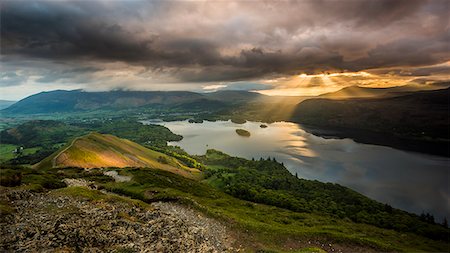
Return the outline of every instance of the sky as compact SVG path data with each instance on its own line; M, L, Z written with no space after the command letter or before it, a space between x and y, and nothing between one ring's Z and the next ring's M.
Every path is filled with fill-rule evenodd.
M339 0L261 1L178 1L102 0L64 1L2 0L0 4L1 14L0 99L16 100L38 92L59 89L81 89L92 91L119 89L140 90L187 90L201 92L210 92L223 89L252 90L269 95L316 95L352 85L375 87L386 87L415 83L423 85L450 79L450 0Z

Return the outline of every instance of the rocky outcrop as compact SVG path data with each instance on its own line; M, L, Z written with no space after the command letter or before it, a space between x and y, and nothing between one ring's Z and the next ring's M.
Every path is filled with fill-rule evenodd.
M9 203L15 210L12 214L2 216L0 227L0 249L4 252L51 252L55 251L74 252L219 252L238 251L231 247L233 240L229 235L227 228L220 223L192 209L173 203L155 203L150 208L118 202L100 201L91 201L83 198L47 193L36 193L20 190L3 189L1 195L1 201Z

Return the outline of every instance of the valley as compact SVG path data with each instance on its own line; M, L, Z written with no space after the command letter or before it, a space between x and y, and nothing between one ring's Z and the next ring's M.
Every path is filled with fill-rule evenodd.
M303 179L290 173L283 164L272 158L249 160L230 156L218 151L208 150L205 155L192 155L177 147L167 146L167 142L179 141L185 139L161 125L146 125L120 120L100 124L102 134L89 132L93 127L92 123L81 124L50 121L33 121L32 128L20 125L0 133L8 142L29 147L47 148L41 145L58 148L33 166L26 165L28 156L19 156L2 165L0 177L3 193L9 196L11 191L24 191L23 195L60 194L70 202L73 198L91 201L110 202L108 194L115 194L124 197L124 201L141 201L148 204L174 202L193 209L219 222L224 222L232 237L238 234L245 241L235 241L232 247L251 251L262 250L285 251L301 250L312 252L323 250L360 251L409 251L413 250L438 251L448 246L448 230L430 219L406 212L378 202L340 185ZM22 207L8 196L1 204L3 218L6 223ZM274 131L277 125L267 124L267 128L261 128L259 123L247 122L236 126L244 127L250 124L256 125L249 139L258 138L258 131ZM112 242L99 243L79 236L77 240L87 240L86 247L98 246L103 248L116 247ZM115 181L107 171L116 171L121 176L132 179L130 181ZM66 184L70 178L89 182L80 186ZM121 139L127 136L132 137L137 143ZM112 159L107 162L101 158L106 154ZM60 206L46 210L58 212ZM186 123L194 126L208 123ZM411 238L399 241L399 237ZM203 247L194 243L191 247ZM237 138L242 138L235 133L230 131ZM42 127L49 131L38 131ZM120 138L110 135L116 133ZM53 138L47 138L53 133ZM62 142L67 145L58 145Z
M369 88L353 86L347 87L335 92L313 97L272 97L253 92L243 91L219 91L211 93L114 91L106 92L62 91L45 92L28 97L1 111L0 130L34 119L61 120L75 123L92 122L103 122L113 119L137 120L158 119L165 121L173 121L190 119L194 122L225 120L231 120L235 122L259 121L268 123L282 121L295 122L306 126L309 130L318 135L344 138L348 137L364 143L390 146L396 148L442 156L450 156L448 147L450 138L447 130L450 126L447 119L449 108L448 100L449 90L447 81L425 85L410 84L391 88ZM59 105L66 97L70 101L63 106ZM122 103L122 101L142 101L138 103ZM391 120L397 118L402 120Z

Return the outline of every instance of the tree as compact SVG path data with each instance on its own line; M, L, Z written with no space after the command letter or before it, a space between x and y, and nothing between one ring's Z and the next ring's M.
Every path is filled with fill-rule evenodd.
M446 217L445 216L442 224L443 227L448 228L448 222Z
M426 216L424 212L422 211L421 215L420 216L420 220L425 221L426 221Z
M168 162L167 158L163 156L159 156L157 160L158 162L164 164L168 164Z
M385 204L384 207L385 211L389 213L392 213L393 209L392 206L388 205L390 204Z

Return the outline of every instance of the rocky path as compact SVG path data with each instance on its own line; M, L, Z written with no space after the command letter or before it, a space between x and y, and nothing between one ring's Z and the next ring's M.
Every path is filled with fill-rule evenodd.
M155 203L152 208L132 206L126 203L116 202L112 203L101 201L96 202L67 196L62 196L46 193L33 193L28 191L10 190L4 190L0 195L0 200L9 202L15 209L14 214L1 217L0 226L0 251L5 252L150 252L232 252L237 251L231 247L233 240L229 235L227 228L218 222L186 207L172 203Z

